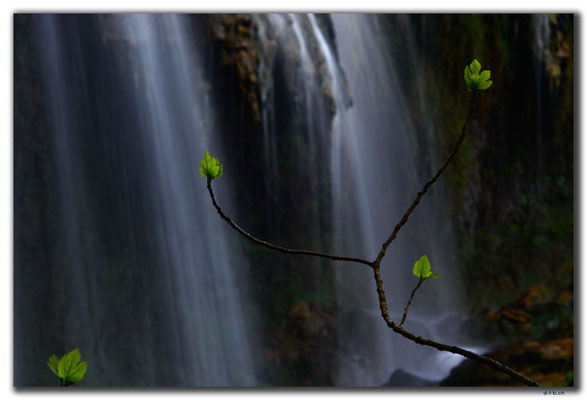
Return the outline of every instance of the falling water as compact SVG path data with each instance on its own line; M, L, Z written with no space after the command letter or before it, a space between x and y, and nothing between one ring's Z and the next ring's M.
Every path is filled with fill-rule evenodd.
M381 246L424 182L419 174L419 160L411 139L415 133L411 114L405 103L392 53L382 40L384 36L377 16L357 15L334 15L333 19L341 65L348 79L353 101L352 107L339 109L340 118L334 125L332 168L334 215L337 251L374 260ZM450 225L446 223L447 208L442 199L442 181L421 203L388 251L382 265L382 274L387 293L392 319L399 320L412 288L417 283L411 272L414 263L425 253L432 262L432 270L441 273L441 279L424 285L413 302L405 327L425 337L454 343L458 335L454 327L460 325L460 319L451 313L458 309L458 299L454 294L460 278L451 267L454 255ZM337 270L339 308L342 318L339 342L343 345L339 366L338 385L383 385L398 368L427 380L441 380L461 358L409 342L390 331L381 317L371 270L346 265Z
M53 345L69 349L79 347L91 370L84 382L89 385L166 385L231 386L253 385L260 381L252 362L251 323L246 316L257 312L248 292L247 259L238 236L214 214L201 177L197 174L198 162L206 148L222 160L229 136L218 129L212 112L215 90L208 87L207 69L188 15L33 16L41 49L43 92L55 166L56 198L46 200L56 208L56 255L52 260L55 315L43 316L57 324ZM276 44L280 68L259 62L257 75L270 77L261 86L260 124L265 187L272 196L264 222L277 234L293 225L317 251L328 241L317 227L296 228L297 221L276 221L280 198L273 193L284 167L284 154L292 157L294 165L317 171L307 188L308 215L327 214L323 203L332 204L332 216L319 223L328 228L334 252L373 259L427 177L422 175L421 153L415 143L414 121L399 82L401 78L377 15L333 15L334 40L324 27L328 16L293 14L257 17L257 36L262 52L270 53ZM338 353L334 385L381 386L398 368L428 380L441 380L461 358L417 345L391 332L381 318L371 270L364 267L336 262ZM426 253L442 279L424 283L412 305L405 328L425 337L456 344L461 318L453 313L459 306L452 233L441 179L424 199L388 251L382 267L392 319L398 320L416 280L411 273L414 262ZM230 174L225 174L217 194L226 210L239 209ZM294 113L289 131L275 124L279 113ZM314 258L298 262L315 272ZM25 337L17 346L24 355L28 344ZM330 201L314 200L330 189ZM16 327L15 332L31 330L37 325ZM17 377L26 368L15 362ZM296 134L295 141L288 141L286 135ZM292 80L295 91L283 82ZM277 82L282 92L277 99Z
M300 64L298 76L302 80L296 89L296 97L301 91L304 102L295 110L305 122L303 132L308 136L311 152L300 157L299 163L320 163L330 159L330 186L310 186L309 191L315 197L327 187L331 187L333 211L331 226L335 252L372 259L423 183L414 137L414 126L410 112L406 107L392 55L385 45L378 18L358 15L333 15L335 42L330 41L316 15L271 15L272 24L279 35L280 49L297 49L297 53L290 55L289 62ZM370 270L353 265L336 264L338 306L339 354L335 384L354 386L379 386L385 383L398 368L430 381L441 380L462 358L412 344L390 331L380 316L377 298ZM441 182L421 204L390 249L383 266L393 318L398 319L416 281L411 272L414 261L426 253L432 261L434 271L440 272L443 279L425 287L414 302L406 327L424 336L453 343L459 336L458 329L462 321L457 314L459 278L449 267L454 264L453 239ZM331 139L326 154L320 153L316 138L326 135ZM332 96L334 111L325 127L323 120L328 117L324 98ZM291 46L290 40L295 40L297 46Z
M65 349L79 347L90 368L85 384L145 385L232 386L253 385L255 381L242 305L246 304L239 294L246 290L246 282L239 273L237 260L242 258L229 227L219 224L217 216L208 209L210 203L197 165L206 148L222 157L222 143L205 113L209 106L209 95L197 85L204 73L197 48L193 46L187 16L146 14L103 16L38 16L39 37L45 48L43 54L44 76L51 133L58 162L57 180L64 235L63 269L71 290L62 304ZM93 52L99 41L113 40L112 49L121 46L123 53L105 55ZM228 207L232 197L227 188L219 189ZM92 29L98 19L102 30Z

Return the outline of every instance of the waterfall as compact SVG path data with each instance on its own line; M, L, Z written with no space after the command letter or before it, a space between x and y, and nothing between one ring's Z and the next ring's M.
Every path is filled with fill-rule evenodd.
M238 269L243 256L234 233L210 209L210 200L197 168L206 148L223 160L223 144L208 115L211 95L199 85L206 76L187 16L141 14L104 16L48 15L35 17L39 43L43 44L42 56L49 136L54 137L58 201L63 236L62 273L56 268L67 288L59 304L58 318L63 320L62 332L51 332L63 336L63 349L42 349L47 352L59 352L78 347L89 365L86 385L109 385L243 386L256 384L245 318L246 279ZM228 208L232 203L228 185L218 190ZM99 46L111 40L111 46Z
M223 40L203 34L211 16L135 14L79 15L28 15L36 33L31 53L38 54L39 90L31 90L38 126L14 134L19 142L42 140L33 153L45 170L25 159L19 146L15 164L29 162L18 177L28 202L15 204L15 358L15 385L53 385L45 360L50 356L78 347L89 371L81 386L249 386L274 383L282 375L294 382L348 386L382 386L400 369L426 380L441 380L461 357L420 346L390 331L381 317L371 270L364 266L274 253L247 242L217 216L197 168L206 149L225 163L225 174L214 190L223 208L252 233L277 244L373 259L431 172L422 159L441 160L440 149L419 149L415 119L422 118L410 109L399 68L378 15L263 14L251 17L250 35L235 47L251 68L240 71L250 85L222 80L233 71L225 67ZM429 191L389 249L381 267L392 318L398 320L417 280L412 274L413 263L426 253L440 279L424 283L412 304L405 328L424 337L459 345L460 276L456 273L454 239L442 179ZM258 120L250 121L246 102L259 95ZM27 198L38 180L48 189L40 200ZM298 333L288 329L293 309L302 321ZM35 220L37 208L47 209L46 219ZM427 135L434 132L433 121L425 121ZM262 374L280 368L270 379ZM34 253L25 250L40 242Z
M347 76L353 101L352 107L337 110L340 115L334 126L332 152L332 170L334 215L337 251L374 260L381 247L427 178L417 172L422 170L414 142L414 117L407 105L399 82L401 78L393 58L393 50L386 46L378 15L332 15L341 67ZM392 319L399 320L410 293L418 281L412 274L413 263L425 254L430 258L432 270L441 273L441 280L424 283L413 302L405 326L417 334L441 341L456 343L460 319L455 313L460 302L454 288L459 286L459 277L454 268L454 239L447 216L449 210L443 198L444 193L441 180L423 200L388 251L382 265L382 272ZM405 340L387 327L380 314L372 271L343 264L337 270L339 312L342 319L339 329L339 341L342 345L337 385L376 386L384 384L398 368L428 380L440 380L460 361L460 357L423 347Z
M296 157L298 165L329 163L329 182L318 185L311 182L307 189L308 197L319 197L325 189L330 189L332 212L331 232L333 249L336 253L373 259L426 179L415 138L417 133L399 82L401 78L377 16L355 15L333 15L334 41L324 30L329 17L314 14L271 15L268 19L279 44L278 49L288 61L281 68L295 70L297 86L288 96L301 99L292 110L302 123L295 132L305 138L310 151ZM382 386L396 370L401 369L428 381L441 380L463 358L414 344L392 332L381 317L371 271L361 266L338 263L332 266L336 272L338 345L333 384L341 386ZM392 317L398 321L411 291L417 282L412 273L413 263L424 254L429 255L434 271L441 272L441 279L426 283L413 303L406 327L423 336L451 343L458 343L460 324L459 275L450 267L455 265L454 239L442 180L430 191L390 249L383 265L383 274L390 300ZM276 146L272 144L265 149L265 159L271 159ZM276 133L263 130L271 143L279 139ZM333 111L329 118L329 107L325 99L332 98ZM434 131L433 121L428 121L427 134ZM327 146L319 146L325 136L330 140ZM428 156L434 161L442 159L441 154ZM308 233L315 234L315 227L307 226ZM286 78L281 75L273 75L273 81ZM261 31L268 36L271 29L264 27ZM429 152L441 149L425 149Z

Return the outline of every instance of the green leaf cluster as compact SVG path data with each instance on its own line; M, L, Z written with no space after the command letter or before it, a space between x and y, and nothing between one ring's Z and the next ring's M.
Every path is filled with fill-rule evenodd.
M223 167L220 163L218 159L210 156L209 152L206 149L204 157L200 162L200 166L201 166L199 170L201 175L205 178L209 178L214 179L221 177L223 173Z
M82 380L87 370L87 363L85 362L80 363L81 359L81 355L78 349L76 349L66 354L60 359L55 354L50 357L47 363L51 370L60 378L61 378L62 386L66 386L77 383Z
M429 278L435 279L439 278L439 273L431 273L431 265L426 255L423 255L415 264L413 270L413 274L417 277L422 280Z
M491 74L489 70L485 70L481 72L481 64L475 59L470 63L472 64L465 66L464 77L468 90L472 92L480 90L484 90L488 88L492 85L492 81L489 79Z

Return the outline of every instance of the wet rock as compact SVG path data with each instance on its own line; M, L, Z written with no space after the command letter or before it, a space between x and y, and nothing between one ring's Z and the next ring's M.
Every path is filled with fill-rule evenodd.
M268 344L264 352L266 358L269 363L269 368L267 372L277 384L289 386L294 382L296 386L317 386L333 385L336 369L334 365L336 358L334 347L336 340L336 321L333 310L325 308L314 303L308 303L304 301L298 301L293 304L285 317L278 326L267 333Z
M568 327L572 326L573 308L573 296L570 290L563 291L559 294L543 285L532 286L520 300L497 308L482 310L477 317L467 321L464 328L468 335L486 343L499 343L503 345L526 340L536 340L540 341L550 339L569 337L573 336L573 332Z
M397 369L391 376L387 382L383 386L405 387L412 386L424 387L425 386L438 386L438 382L430 380L425 379L418 376L410 373L401 369Z
M529 377L544 386L574 386L573 374L574 354L574 341L572 337L561 339L556 339L542 342L530 341L514 344L485 355L509 366L515 370ZM502 372L470 360L466 360L453 369L448 377L440 383L440 386L524 386L524 384L513 379Z

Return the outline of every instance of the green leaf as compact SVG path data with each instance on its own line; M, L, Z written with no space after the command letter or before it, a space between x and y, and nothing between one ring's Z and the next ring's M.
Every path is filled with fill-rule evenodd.
M218 178L223 175L223 170L222 166L217 158L211 157L208 151L206 150L203 158L200 163L201 168L199 170L201 175L205 178L209 178L214 179Z
M481 64L476 60L478 59L474 59L471 63L470 66L471 72L474 74L479 74L479 73L481 69Z
M488 88L492 85L492 81L491 80L487 80L489 81L480 82L479 87L480 90L484 90Z
M431 275L430 278L434 279L438 279L440 275L439 273L435 273Z
M490 78L491 74L490 70L485 70L481 73L481 65L475 58L471 63L471 64L465 67L464 77L466 84L468 90L472 92L486 89L491 86L492 82L487 80Z
M474 91L479 89L480 82L480 78L479 75L472 75L470 83L469 88L471 91Z
M78 364L81 360L81 356L78 349L74 349L74 350L64 355L59 362L58 367L58 374L60 378L64 379L65 382L74 383L80 382L83 378L87 370L87 363L85 362Z
M87 362L83 362L79 364L75 370L73 370L68 378L68 382L72 383L73 384L77 383L83 379L85 374L87 371Z
M59 376L58 370L59 362L60 364L60 360L54 353L49 359L47 363L48 365L55 375Z
M66 354L62 357L58 366L58 374L62 379L66 379L66 378L73 363L74 357L70 356L71 352Z
M467 83L467 85L471 78L471 76L472 74L468 65L465 68L464 74L464 78Z
M416 261L415 265L414 263L413 273L415 276L421 279L425 279L431 276L431 266L429 261L426 255L423 255L420 260Z

